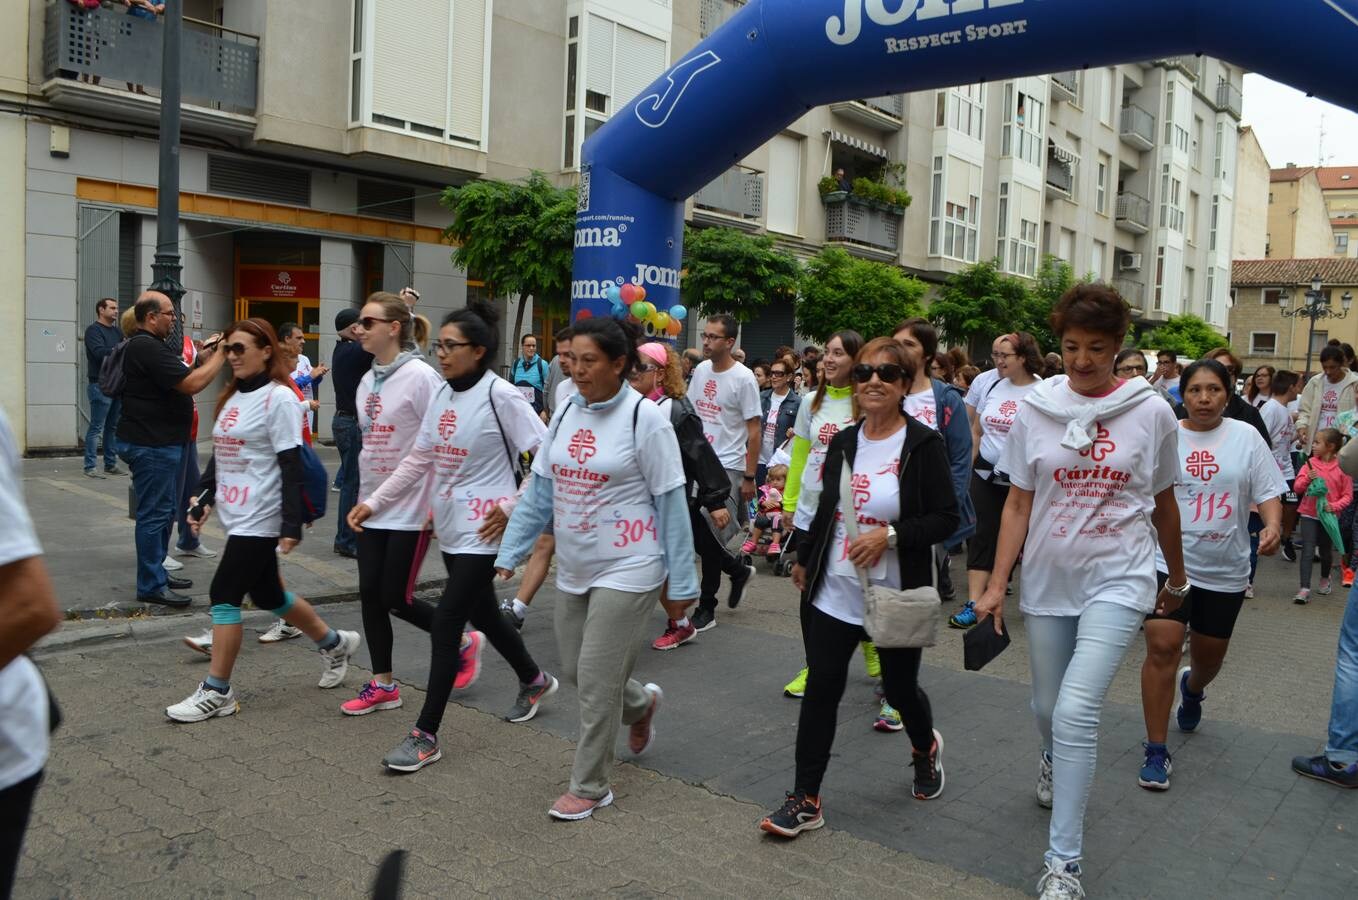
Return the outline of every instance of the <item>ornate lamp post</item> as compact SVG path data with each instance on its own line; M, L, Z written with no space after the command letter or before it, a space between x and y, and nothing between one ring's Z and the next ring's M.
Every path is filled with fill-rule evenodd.
M1308 343L1304 376L1309 376L1313 352L1313 339L1316 320L1327 318L1341 319L1346 317L1351 307L1353 298L1351 292L1346 291L1341 298L1342 311L1331 308L1327 295L1321 291L1323 285L1320 275L1316 273L1311 280L1310 290L1305 293L1305 303L1289 311L1291 292L1284 289L1279 298L1280 314L1285 317L1303 316L1309 320Z

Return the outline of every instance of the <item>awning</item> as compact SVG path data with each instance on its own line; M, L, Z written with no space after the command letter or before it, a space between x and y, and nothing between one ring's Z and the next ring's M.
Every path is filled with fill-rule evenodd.
M1049 137L1049 150L1051 154L1061 161L1071 165L1078 165L1080 160L1079 155L1067 148L1059 144L1054 140Z
M822 133L830 140L882 159L889 159L889 155L887 150L850 135L834 130L827 130Z

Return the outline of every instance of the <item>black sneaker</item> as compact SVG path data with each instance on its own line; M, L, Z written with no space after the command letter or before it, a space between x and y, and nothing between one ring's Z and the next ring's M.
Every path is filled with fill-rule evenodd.
M794 838L804 831L818 829L824 825L819 797L809 797L802 791L787 794L785 803L780 809L766 817L759 823L759 828L766 832L788 838Z
M716 627L715 611L701 606L690 618L690 622L698 633L704 632Z
M736 608L741 601L745 589L749 582L756 573L754 565L746 564L743 568L743 572L732 576L730 592L727 599L728 607L732 609Z
M1288 562L1293 563L1297 561L1297 549L1295 544L1289 540L1282 543L1281 550L1282 557Z
M938 797L943 791L945 779L942 757L944 743L941 735L936 729L933 731L934 741L931 751L926 755L912 749L912 760L915 771L912 789L913 796L917 799L928 800Z
M1345 788L1358 788L1358 763L1338 768L1323 755L1308 757L1302 756L1294 757L1291 764L1294 771L1298 774Z
M193 586L192 580L185 578L181 578L167 575L167 585L169 589L176 590L187 590Z

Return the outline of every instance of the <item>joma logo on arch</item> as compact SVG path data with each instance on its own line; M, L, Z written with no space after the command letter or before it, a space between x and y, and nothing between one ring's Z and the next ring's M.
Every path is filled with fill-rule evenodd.
M900 24L914 17L920 21L1022 4L1024 0L936 0L896 0L894 11L887 8L893 4L891 0L844 0L844 16L831 16L826 23L826 34L830 41L838 45L849 45L860 37L864 14L872 22L881 26L892 26Z

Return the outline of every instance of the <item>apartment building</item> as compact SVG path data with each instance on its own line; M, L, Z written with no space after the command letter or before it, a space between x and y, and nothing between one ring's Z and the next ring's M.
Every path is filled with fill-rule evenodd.
M191 331L210 332L245 314L302 323L313 358L329 359L334 312L372 290L413 284L423 295L421 311L434 320L486 287L451 264L438 198L445 187L481 177L514 178L537 169L564 186L575 182L583 141L741 5L730 0L182 0L185 16L180 204L185 310ZM905 268L934 284L974 261L997 257L1006 271L1031 277L1043 252L1119 286L1146 322L1190 310L1224 326L1232 230L1241 73L1214 60L1189 57L901 95L852 99L811 110L698 193L688 207L692 224L767 233L802 258L829 244ZM0 185L9 202L0 249L0 299L25 326L0 337L0 396L27 450L72 447L85 428L83 331L100 296L116 296L125 307L149 281L155 239L160 23L126 16L118 4L83 12L64 0L27 0L27 26L0 35ZM877 178L887 164L915 200L905 211L838 191L820 196L819 180L836 170ZM755 357L794 337L791 308L774 306L745 332L746 351ZM541 334L554 324L529 305L523 320ZM506 336L519 309L512 297L506 303Z
M1317 169L1317 176L1331 222L1334 241L1333 255L1358 259L1358 166L1322 167Z
M1317 320L1314 324L1305 316L1284 316L1282 311L1294 311L1306 302L1314 279L1319 277L1324 301L1336 312L1348 310L1354 298L1358 296L1358 259L1328 256L1319 258L1241 259L1234 263L1232 280L1234 300L1230 318L1232 345L1248 373L1260 365L1300 372L1306 367L1309 341L1312 372L1319 371L1318 353L1332 338L1358 347L1358 313Z
M1268 254L1271 168L1257 136L1251 127L1245 126L1239 131L1233 241L1233 258L1238 259L1264 259Z
M1271 259L1315 258L1332 254L1335 244L1334 234L1324 196L1315 167L1300 167L1290 163L1282 168L1271 169L1269 178L1268 231L1264 257Z

